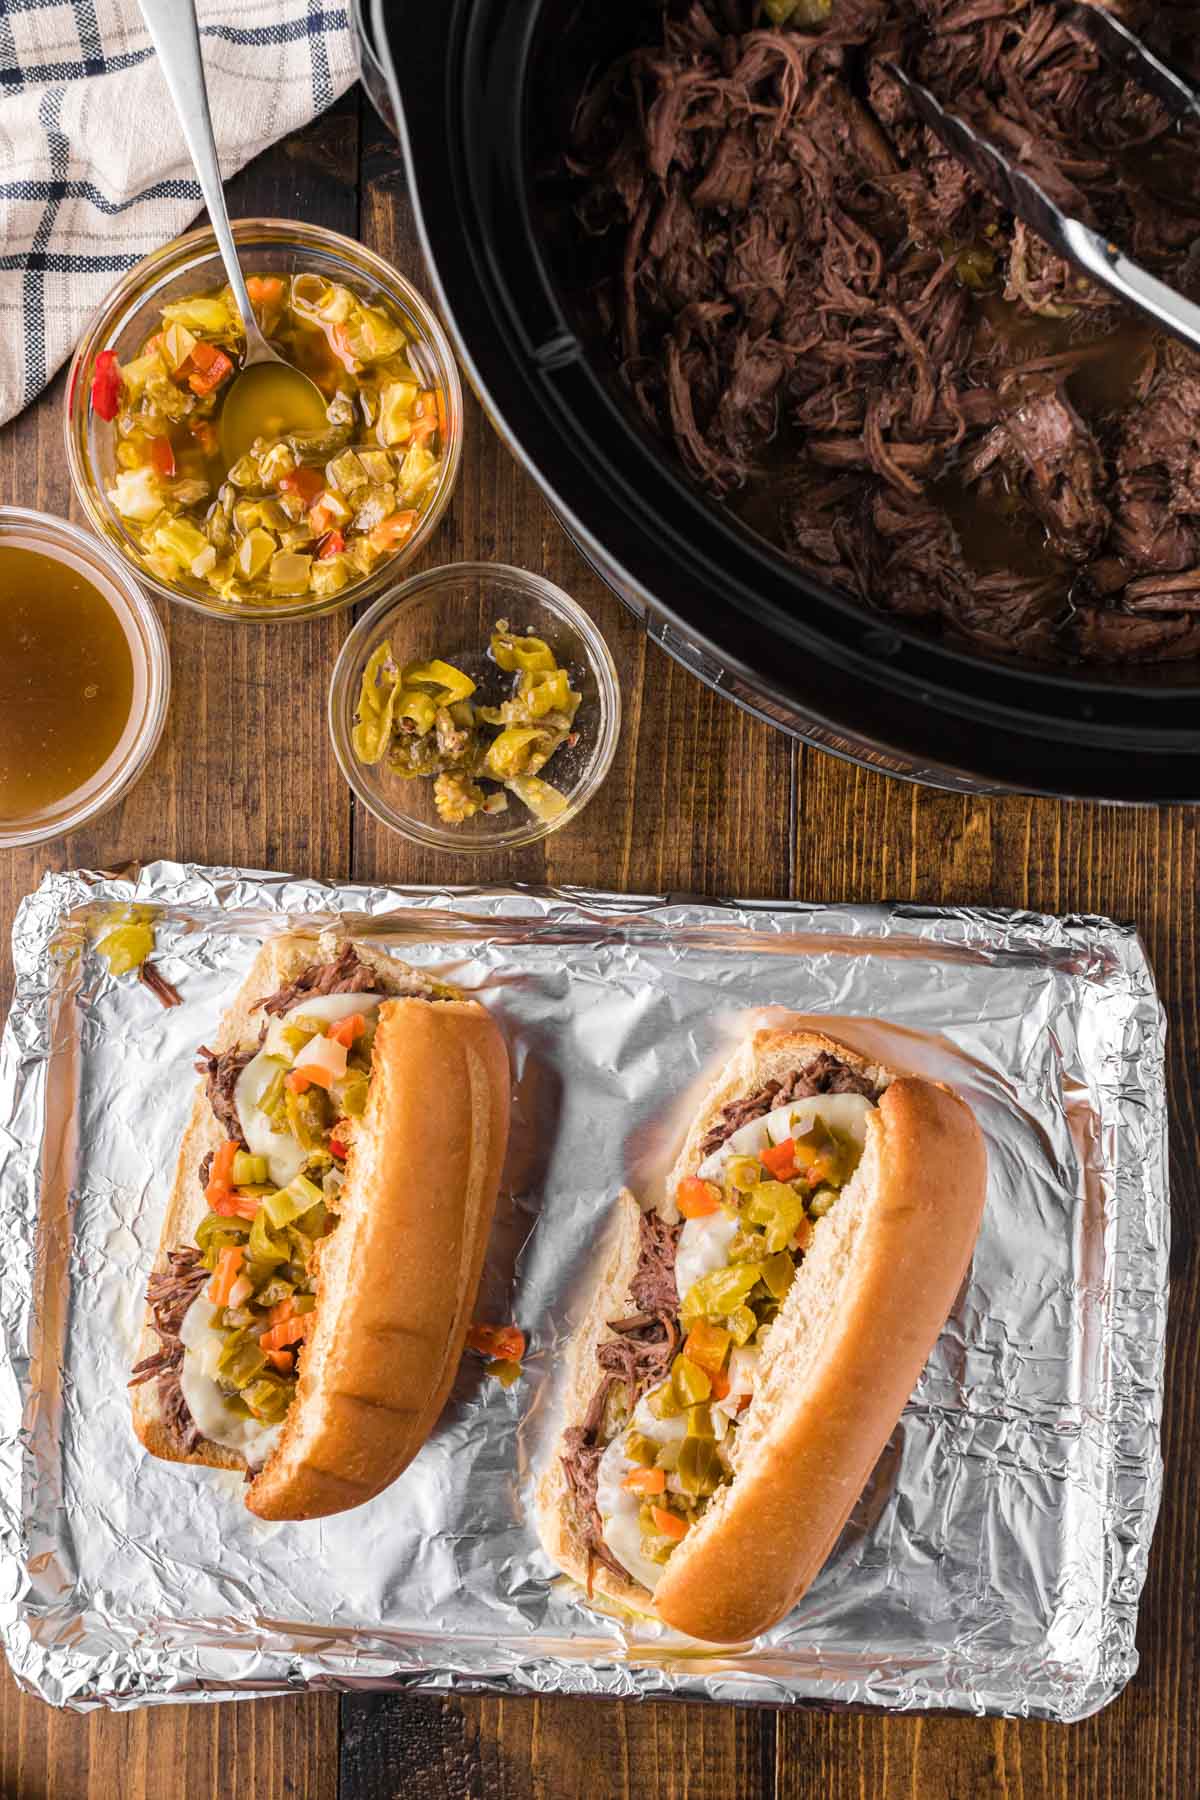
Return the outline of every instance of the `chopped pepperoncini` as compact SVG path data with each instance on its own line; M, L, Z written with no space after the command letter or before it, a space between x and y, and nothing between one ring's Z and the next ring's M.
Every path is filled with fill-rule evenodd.
M558 667L553 651L542 638L517 636L510 632L507 620L500 620L492 633L490 647L492 658L501 669L510 672L518 670L554 672Z
M643 1433L635 1430L628 1433L623 1446L625 1454L630 1461L642 1467L654 1467L659 1448L655 1440Z
M390 744L395 706L400 683L400 673L392 658L390 643L385 640L372 654L364 670L352 738L354 753L364 764L373 765L381 761Z
M691 1408L708 1399L711 1393L711 1382L707 1373L685 1355L677 1355L673 1361L670 1381L673 1398L681 1410Z
M758 1183L746 1197L743 1206L743 1215L750 1223L764 1227L765 1249L773 1254L786 1248L794 1236L804 1216L804 1198L787 1183L767 1181Z
M683 1324L688 1327L695 1319L706 1317L722 1321L745 1301L760 1278L761 1264L747 1262L711 1272L694 1282L682 1301L681 1316Z
M151 926L144 923L128 923L118 927L99 940L96 947L99 955L104 958L112 975L118 977L139 968L154 950L154 934Z
M720 1485L725 1472L714 1442L709 1437L689 1436L682 1444L675 1477L686 1494L696 1497L710 1496Z

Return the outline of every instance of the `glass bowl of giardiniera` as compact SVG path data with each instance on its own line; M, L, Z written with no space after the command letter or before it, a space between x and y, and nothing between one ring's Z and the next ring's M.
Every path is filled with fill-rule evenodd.
M249 621L313 616L376 597L420 551L444 514L459 472L463 425L462 388L449 342L428 305L402 275L359 243L300 221L245 220L233 230L255 310L266 335L317 384L323 404L303 430L274 430L267 397L260 436L232 464L220 453L221 408L239 369L244 337L210 230L194 231L141 261L112 291L80 340L67 383L66 444L72 479L89 522L154 593L202 611Z

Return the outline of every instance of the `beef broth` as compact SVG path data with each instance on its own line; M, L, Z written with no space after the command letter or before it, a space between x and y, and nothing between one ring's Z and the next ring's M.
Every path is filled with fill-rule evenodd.
M823 27L771 26L758 0L676 0L653 11L654 36L592 77L576 108L568 161L576 236L573 263L596 272L584 304L616 354L636 407L698 482L817 577L877 607L986 649L1048 660L1150 660L1200 655L1200 358L1131 318L994 202L919 123L884 63L897 54L944 99L1022 157L1054 196L1193 298L1200 298L1200 183L1200 130L1175 126L1157 102L1113 72L1057 9L1026 0L835 0ZM1126 6L1124 16L1184 68L1188 6Z

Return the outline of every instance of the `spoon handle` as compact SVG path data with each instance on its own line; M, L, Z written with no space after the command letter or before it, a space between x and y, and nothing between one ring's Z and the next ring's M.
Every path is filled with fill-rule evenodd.
M259 335L256 318L247 291L229 221L207 95L194 0L139 0L141 11L157 53L160 67L172 98L197 175L226 272L247 333L248 342Z

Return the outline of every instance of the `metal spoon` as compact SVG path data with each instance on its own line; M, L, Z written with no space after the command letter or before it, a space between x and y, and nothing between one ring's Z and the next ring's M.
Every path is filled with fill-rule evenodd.
M219 422L222 453L227 466L232 466L264 431L278 437L292 430L312 430L326 423L326 402L315 382L276 352L260 330L246 287L227 213L206 88L194 0L140 0L140 5L193 162L232 292L245 329L245 350L241 368L226 391Z

